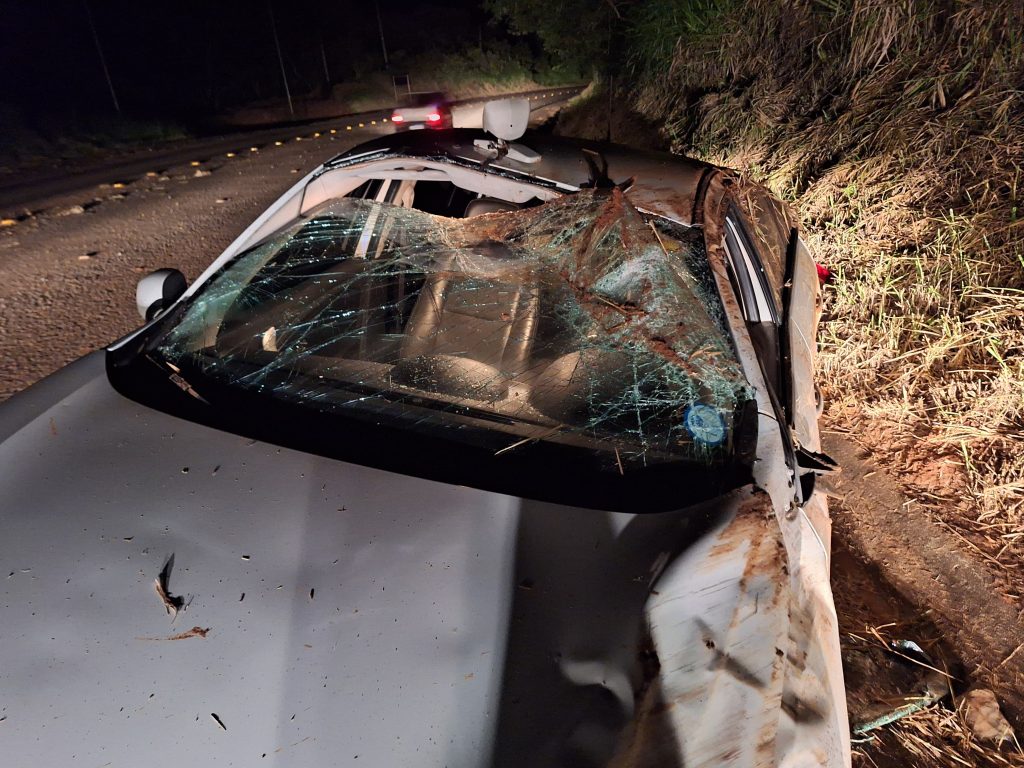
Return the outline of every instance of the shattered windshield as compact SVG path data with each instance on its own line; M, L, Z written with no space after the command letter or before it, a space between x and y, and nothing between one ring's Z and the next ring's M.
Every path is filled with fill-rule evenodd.
M372 418L413 430L442 426L472 442L483 431L494 454L525 451L537 442L560 442L603 454L605 466L618 473L655 463L715 463L735 452L753 399L724 326L723 311L708 269L699 230L674 229L645 219L618 191L586 191L531 208L457 220L384 203L346 198L315 208L304 220L235 258L200 289L157 351L178 370L187 369L200 394L204 378L285 401L343 414L372 414Z

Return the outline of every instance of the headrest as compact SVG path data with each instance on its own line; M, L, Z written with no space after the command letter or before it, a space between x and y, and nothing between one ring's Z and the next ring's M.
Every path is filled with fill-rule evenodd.
M483 197L472 200L467 206L465 212L464 217L471 217L488 213L518 210L520 208L516 204L495 198Z

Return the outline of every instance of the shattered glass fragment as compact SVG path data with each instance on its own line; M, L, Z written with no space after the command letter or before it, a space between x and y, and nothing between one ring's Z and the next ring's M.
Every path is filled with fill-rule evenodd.
M739 432L754 426L741 416L754 399L724 325L724 315L705 256L701 231L650 221L615 189L585 191L530 208L463 219L450 219L384 203L358 199L335 200L311 211L307 218L237 257L200 290L157 350L167 360L225 383L307 406L343 412L365 409L414 429L427 422L479 427L508 434L505 450L523 450L536 441L561 442L607 453L616 471L663 462L721 463L741 444Z

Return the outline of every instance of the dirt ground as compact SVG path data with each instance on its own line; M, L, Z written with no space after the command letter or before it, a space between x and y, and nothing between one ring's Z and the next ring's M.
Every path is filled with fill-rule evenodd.
M1005 715L1019 727L1024 713L1024 625L1013 595L1005 594L1006 576L983 559L971 545L915 507L915 500L877 459L866 437L825 422L824 449L842 466L841 472L825 479L833 521L833 590L839 619L851 723L865 722L919 694L927 687L928 670L893 653L890 643L910 639L924 650L933 666L942 672L937 681L945 698L931 720L953 714L967 689L983 686L996 692ZM921 723L925 713L915 723L938 752L929 756L907 751L902 734L883 729L872 733L873 740L857 744L854 766L1024 765L1024 756L1008 748L998 752L973 743L956 718L956 727L943 729L938 722Z
M316 164L385 130L370 125L351 131L308 133L277 143L268 139L251 147L240 139L237 149L152 168L108 185L68 185L68 191L34 199L31 212L9 204L0 214L14 222L0 228L0 401L81 356L103 346L140 325L133 298L138 276L159 267L177 267L192 281L263 209ZM969 685L982 684L996 690L1008 715L1019 727L1024 719L1024 623L1003 578L979 553L917 509L902 483L872 461L868 435L858 435L841 419L825 427L825 448L844 469L827 480L835 527L833 581L848 681L851 716L855 722L869 719L920 690L927 677L895 656L886 642L913 640L948 677L952 706ZM987 764L985 758L927 762L884 729L875 740L856 744L855 766ZM552 107L538 115L538 120L552 115ZM963 745L939 745L954 751Z

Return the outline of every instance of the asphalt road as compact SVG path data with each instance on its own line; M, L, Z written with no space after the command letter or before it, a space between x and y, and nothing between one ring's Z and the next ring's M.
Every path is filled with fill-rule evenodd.
M308 122L301 125L286 125L190 140L170 142L151 149L143 149L74 167L57 167L40 169L28 176L16 174L0 179L0 217L17 219L22 218L45 206L48 200L55 195L106 183L112 184L143 175L154 167L169 167L195 160L248 151L251 146L262 147L273 142L294 140L298 137L311 138L315 133L354 132L387 124L392 109L339 116L333 119ZM455 127L480 127L483 104L492 97L467 99L455 102L453 113ZM538 110L552 104L560 104L583 90L583 85L515 94L530 99L533 109Z
M176 267L193 280L252 220L300 177L318 164L355 145L392 130L390 124L362 116L266 133L259 142L255 133L180 144L139 157L113 158L103 165L53 177L24 180L1 191L8 201L0 206L6 225L0 228L0 401L74 360L128 333L141 323L134 306L134 286L143 274L161 267ZM552 95L535 99L534 123L554 115L571 93L548 92ZM478 124L481 106L470 104L457 108L456 125Z

